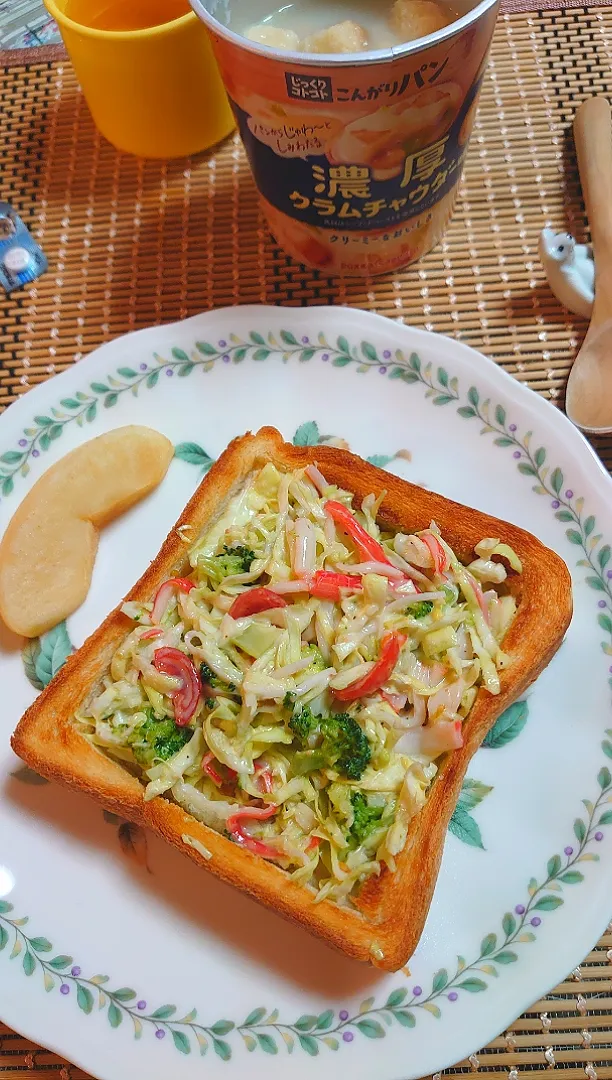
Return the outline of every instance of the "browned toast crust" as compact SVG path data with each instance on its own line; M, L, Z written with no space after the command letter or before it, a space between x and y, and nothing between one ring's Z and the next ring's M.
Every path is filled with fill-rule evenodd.
M438 874L446 832L469 761L501 712L527 688L555 654L572 616L571 578L563 561L528 532L406 482L367 463L347 451L325 446L299 447L284 443L276 429L266 428L233 441L204 479L155 558L126 599L149 602L164 580L187 571L187 546L178 531L183 525L190 541L218 518L229 500L253 470L270 460L282 468L299 468L316 461L328 480L354 493L356 506L371 492L387 491L378 519L381 526L411 532L427 528L433 518L461 561L472 561L474 545L485 537L497 536L516 550L523 564L523 574L509 576L508 585L518 601L518 612L502 647L513 661L501 674L501 695L494 697L481 689L464 727L464 746L443 759L423 811L411 822L407 845L397 860L397 872L385 869L378 878L368 879L357 901L358 911L327 901L313 903L314 891L292 880L285 871L246 850L194 819L176 804L161 796L145 804L143 784L80 734L71 719L88 692L107 670L111 657L130 628L126 618L117 607L69 660L21 719L11 741L14 751L38 773L92 796L106 808L155 831L204 868L326 940L346 954L388 970L396 970L409 960L422 932ZM197 840L212 854L209 860L182 839L185 834Z

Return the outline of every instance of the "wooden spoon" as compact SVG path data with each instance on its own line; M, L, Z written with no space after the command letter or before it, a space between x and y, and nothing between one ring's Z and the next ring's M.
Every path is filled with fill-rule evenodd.
M589 329L570 373L566 393L566 413L575 425L590 433L612 432L612 112L608 100L603 97L592 97L581 105L576 114L573 128L583 195L591 231L595 263L595 298Z

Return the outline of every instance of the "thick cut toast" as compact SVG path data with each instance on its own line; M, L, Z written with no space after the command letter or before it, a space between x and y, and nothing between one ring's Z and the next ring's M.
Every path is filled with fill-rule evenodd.
M517 601L518 611L502 646L512 662L501 672L501 693L496 697L481 689L463 727L464 746L443 758L423 809L411 822L406 846L397 859L397 869L367 880L356 900L356 909L327 900L314 904L314 890L295 881L282 869L249 852L187 814L179 805L162 796L145 803L143 784L79 733L72 719L77 708L107 670L112 656L130 628L118 607L67 663L22 718L11 740L15 752L37 772L92 796L108 809L152 829L206 869L319 936L349 956L394 971L406 963L418 943L432 898L448 826L469 761L502 711L523 692L548 663L559 646L572 616L571 578L563 561L526 531L453 502L382 471L346 451L328 447L296 447L284 443L276 429L266 428L233 441L205 478L154 560L126 599L148 603L164 580L185 573L187 548L178 528L189 525L191 539L213 524L253 470L272 460L280 469L297 469L316 461L329 481L354 493L356 507L368 493L387 492L377 520L382 527L411 533L427 528L433 518L462 563L472 560L474 545L484 537L498 537L514 548L522 561L523 573L509 577L507 585ZM208 859L188 842L192 838L211 854Z

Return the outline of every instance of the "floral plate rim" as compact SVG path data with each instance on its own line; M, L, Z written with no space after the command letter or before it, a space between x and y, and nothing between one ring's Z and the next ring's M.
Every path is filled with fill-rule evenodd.
M468 363L468 367L476 368L484 360L486 363L490 374L495 373L494 378L502 376L508 391L508 397L515 397L518 387L520 388L519 393L519 402L527 406L528 402L531 406L530 412L536 411L536 413L543 407L547 410L553 410L553 413L548 412L549 418L556 413L556 421L568 425L573 434L572 438L579 441L583 448L587 449L590 459L597 463L600 473L607 478L607 482L611 482L601 463L594 453L592 449L566 418L555 409L549 402L537 397L528 387L523 386L501 369L492 361L478 353L469 346L449 338L443 338L442 335L433 335L425 331L395 323L381 316L374 316L369 313L360 311L350 308L343 309L351 312L351 318L356 323L355 316L359 317L359 322L367 322L368 325L372 325L375 319L380 329L385 329L387 333L397 333L401 336L405 332L411 336L416 335L417 340L426 341L431 342L432 336L445 343L447 348L450 346L451 351L459 349L463 359ZM246 305L238 309L232 308L219 309L213 312L207 313L201 316L196 316L182 323L176 324L167 324L162 327L152 327L142 331L135 331L137 336L152 335L159 337L162 331L165 336L174 331L179 327L183 330L188 326L195 323L202 324L203 322L212 318L223 319L227 317L230 312L236 315L237 309L243 318L247 318L251 317L258 320L262 327L265 319L272 319L277 322L281 319L285 326L290 325L295 326L304 316L304 309L266 307L262 307L255 305ZM312 1054L312 1047L310 1050L306 1044L310 1044L313 1040L313 1037L307 1033L312 1029L321 1031L321 1038L329 1037L328 1033L331 1026L331 1021L326 1012L319 1017L315 1017L313 1023L307 1024L301 1029L299 1028L300 1020L293 1025L283 1025L286 1027L291 1026L297 1029L295 1033L300 1040L302 1047L308 1053ZM95 358L96 367L101 361L102 356L110 355L111 351L115 351L118 343L123 342L128 338L133 339L134 335L124 335L124 336L106 344L93 352L86 360L79 364L78 368L72 368L61 374L58 378L63 380L70 379L74 380L74 376L75 370L80 371L84 369L82 368ZM357 1020L356 1027L368 1038L378 1038L385 1034L384 1030L377 1021L373 1021L364 1015L362 1020ZM471 387L466 399L468 404L458 410L466 419L478 416L481 420L486 419L480 416L479 408L478 393ZM432 988L432 993L439 993L450 988L461 973L461 967L456 974L449 981L447 972L438 972L434 977L434 984ZM503 956L504 952L502 947L497 948L496 943L491 946L491 939L494 935L487 935L487 938L483 939L482 952L483 954L476 963L490 955L492 959L496 959L495 952ZM212 1026L213 1036L223 1034L219 1026L227 1026L229 1023L231 1027L226 1029L252 1026L257 1027L259 1021L264 1021L264 1015L258 1021L248 1018L243 1025L235 1025L228 1021L219 1021ZM407 1016L402 1010L407 1007L404 1005L405 995L399 1001L397 991L393 991L386 1005L391 1012L402 1012L402 1015ZM11 415L17 420L17 414L22 408L26 408L26 400L32 405L32 398L30 393L24 397L23 402L16 403L11 408L6 415ZM261 1049L268 1053L275 1053L270 1048L270 1043L264 1041L269 1038L264 1031L263 1034L255 1032L256 1041ZM551 863L554 860L549 860L549 881L562 872L567 875L568 871L568 867L557 866L554 863L554 870L551 870ZM89 998L86 992L82 990L79 1006L84 1013L91 1011ZM321 313L322 322L325 322L325 317L331 313L336 317L342 309L336 308L322 308L316 310ZM344 1017L341 1010L339 1016L338 1028L346 1030L346 1026L351 1024L354 1018ZM519 466L519 470L525 472L525 474L535 476L532 465L527 461L523 461ZM503 928L507 937L514 932L514 928L510 931L507 929L510 924L509 920L514 917L509 913L505 914ZM173 1031L173 1037L176 1048L183 1053L187 1053L183 1040L179 1036L177 1039ZM160 1022L160 1026L159 1030L163 1030L168 1026L168 1030L172 1030L172 1021L168 1024L165 1023L168 1017L158 1016L157 1018ZM585 835L579 835L582 831L575 822L574 832L579 844L582 845L585 839ZM44 387L49 386L52 380L49 380L34 391L36 396L42 396L45 392ZM376 1009L372 1010L372 1002L366 1002L363 1004L370 1007L363 1012L383 1012L385 1007L382 1005ZM473 985L464 987L471 994L485 988L483 985L479 986ZM116 1019L116 1012L110 1012L109 1019L112 1027L118 1026L119 1022L114 1023L112 1017ZM30 953L26 947L26 954L23 959L25 975L33 973L26 969L26 958ZM604 785L600 780L600 785L604 794L608 795L609 785L607 781ZM71 977L78 983L80 972L79 970L77 974L73 973L78 970L75 968L71 973ZM215 1044L215 1050L219 1057L224 1058L224 1049L218 1049ZM542 910L552 910L555 905L549 903L548 908L542 903L540 906ZM559 494L555 479L552 480L554 490L550 494ZM538 462L537 457L540 451L536 451L535 464L538 470L542 463ZM518 910L520 905L518 905L516 911L519 916L524 917L525 911L524 906L522 912ZM457 995L451 989L451 996L448 1000L455 1000ZM459 402L461 396L457 394L450 400ZM406 1027L415 1025L406 1021L399 1020ZM421 379L411 377L405 381L424 381ZM497 421L505 428L505 415L503 422L496 416ZM547 989L550 985L550 979L547 975L545 982ZM562 978L565 973L565 963L559 977ZM44 943L47 939L36 938L35 941ZM503 959L498 962L504 964L511 961ZM43 952L47 951L44 944L39 951ZM223 1040L219 1038L215 1040L223 1046ZM123 992L121 991L114 991L114 997ZM532 1001L532 995L530 991L528 1004ZM32 965L32 960L27 961L28 968ZM214 1032L214 1027L219 1027L219 1032ZM130 992L130 996L136 997L135 992ZM351 336L353 331L357 327L351 326ZM556 977L552 985L556 985L558 981ZM130 1000L130 997L124 997L123 1001ZM590 833L590 829L587 827L587 837ZM246 1043L248 1049L255 1048L255 1046L251 1047ZM533 898L534 894L530 888L530 894ZM0 905L0 915L4 912ZM513 386L513 392L510 392L510 386ZM270 1023L269 1017L264 1023ZM119 996L117 1000L121 1002L122 998ZM320 1029L314 1025L321 1024ZM56 966L54 970L62 970ZM253 1010L256 1014L261 1010ZM543 898L550 901L551 897ZM279 348L272 351L282 351ZM440 393L439 387L435 393ZM36 962L40 962L40 957L38 957ZM324 1022L321 1017L327 1017ZM91 1068L91 1066L82 1066L86 1068ZM612 756L606 751L608 757ZM566 853L568 861L570 856ZM531 469L531 474L526 470ZM570 878L568 883L573 883ZM163 1007L159 1012L168 1007ZM278 328L274 332L279 333ZM408 340L406 340L406 346L408 346ZM506 445L509 441L506 437ZM584 848L580 846L580 852ZM114 1005L115 1011L118 1006ZM498 443L498 445L503 445L503 443ZM477 984L479 979L475 979ZM421 1004L425 1006L425 1001ZM302 1035L298 1034L302 1030ZM501 434L500 438L505 437ZM606 820L605 824L610 823ZM266 327L269 328L269 322ZM512 430L512 424L509 429ZM111 1010L113 1005L111 1002ZM542 491L541 494L546 493Z

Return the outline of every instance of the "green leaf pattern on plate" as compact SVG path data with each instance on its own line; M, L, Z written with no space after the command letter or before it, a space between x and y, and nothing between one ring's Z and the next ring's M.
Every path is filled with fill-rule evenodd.
M194 442L183 442L175 446L174 453L174 457L185 462L199 466L203 474L207 473L214 463L214 459L198 444Z
M527 900L502 916L499 932L488 933L481 942L478 956L468 965L463 957L457 957L455 969L441 968L433 976L428 994L419 986L394 988L380 1006L370 997L356 1009L327 1009L318 1015L308 1013L291 1022L280 1020L278 1010L269 1011L264 1005L253 1009L241 1023L222 1018L209 1025L199 1022L196 1008L181 1018L174 1004L166 1004L151 1010L132 988L108 989L109 978L100 974L87 979L71 957L63 954L48 959L54 948L46 937L29 936L23 928L29 920L14 917L11 903L0 900L0 952L12 943L11 959L21 956L21 965L26 976L41 972L47 992L57 989L67 998L74 991L78 1008L87 1015L96 1007L105 1010L110 1026L117 1029L125 1017L131 1019L136 1039L148 1028L161 1040L169 1034L176 1049L186 1055L197 1047L203 1056L211 1046L222 1060L230 1060L233 1048L230 1040L239 1034L247 1050L275 1054L284 1048L290 1053L297 1043L308 1055L317 1056L322 1046L335 1050L359 1035L369 1039L385 1038L389 1026L415 1027L419 1012L425 1010L438 1019L442 1016L441 1005L455 1002L461 993L475 994L488 990L487 978L497 977L502 969L520 959L516 948L533 941L543 913L551 912L563 904L563 897L551 890L581 883L584 875L576 868L582 861L599 858L588 850L599 837L602 824L612 824L612 816L602 808L612 801L612 776L606 767L599 776L600 794L576 832L581 837L575 850L569 847L549 859L543 879L530 881ZM465 805L476 805L488 792L487 786L472 780L465 790Z
M449 823L449 830L455 837L468 845L485 850L480 827L470 812L491 792L492 788L475 780L467 779L464 783L455 809ZM512 704L497 720L483 742L483 747L493 749L501 748L516 738L524 728L528 718L528 703L524 699Z
M123 366L103 382L93 380L86 389L64 397L48 416L37 415L23 432L17 446L0 455L0 488L5 498L13 493L15 479L28 476L33 460L49 449L70 424L81 426L92 423L98 418L100 405L107 409L113 408L122 396L129 394L137 397L141 390L150 390L159 385L160 375L186 377L195 372L207 373L220 364L238 364L248 358L258 361L266 361L273 352L280 353L284 362L295 359L302 363L318 360L340 367L355 365L358 372L365 373L374 369L384 375L410 382L421 381L427 388L426 394L438 406L458 400L458 380L449 377L445 369L428 364L423 367L415 353L409 358L400 350L379 350L366 340L352 347L342 335L332 342L322 332L315 338L299 337L283 329L278 336L270 332L266 337L254 330L244 340L231 333L227 341L196 343L190 352L174 346L167 357L154 353L150 362L140 364L139 369ZM187 460L182 451L185 446L196 447L196 458L202 448L197 444L179 444L177 456ZM210 460L203 450L204 458Z
M65 620L39 638L30 639L26 643L22 652L22 658L26 675L31 684L38 690L44 689L61 668L70 654L74 651L68 633Z
M473 817L471 813L493 789L477 780L467 778L464 782L454 811L449 824L449 831L458 839L467 844L485 850L479 825Z
M385 1037L390 1026L412 1029L423 1010L440 1019L443 1006L463 995L485 992L503 968L519 960L522 946L534 941L541 921L564 903L563 892L585 880L579 865L600 858L592 849L603 837L602 828L612 824L612 773L605 763L597 774L598 794L594 802L583 799L584 813L573 822L573 838L561 854L552 854L540 879L530 878L523 901L502 916L499 931L484 935L477 957L469 963L459 956L455 968L440 969L431 979L431 989L396 987L380 1005L371 997L357 1009L327 1009L318 1016L303 1016L292 1022L281 1020L277 1011L258 1006L241 1023L224 1018L207 1025L199 1022L195 1008L177 1019L177 1006L168 1004L152 1009L130 989L109 989L109 976L97 974L87 978L65 953L49 958L54 948L46 937L26 935L27 917L15 917L12 904L0 899L0 950L8 960L18 959L25 976L41 975L41 987L50 992L57 989L86 1015L97 1005L114 1029L129 1017L137 1040L147 1028L161 1040L168 1036L178 1053L207 1053L211 1047L220 1059L228 1062L237 1042L251 1052L274 1054L283 1049L290 1053L297 1046L314 1058L323 1046L333 1051L359 1037L376 1040ZM461 418L480 420L482 435L492 435L500 449L511 448L521 474L532 479L534 492L549 497L557 520L567 526L565 539L582 553L577 565L586 570L585 583L600 594L598 624L607 637L601 647L606 656L612 655L612 590L611 549L598 532L595 517L584 513L584 499L575 496L561 470L548 464L545 447L532 447L532 432L520 435L501 404L494 405L471 386L462 399L457 378L429 363L424 365L417 354L382 352L368 342L352 345L343 336L331 343L322 332L313 341L284 330L278 336L252 331L244 341L233 334L217 344L199 341L190 353L174 348L169 359L155 355L153 363L117 370L116 375L65 398L46 416L36 416L18 445L0 456L0 484L5 498L13 492L14 477L27 475L31 459L49 448L69 423L92 423L97 417L99 403L111 409L123 394L157 386L160 374L189 376L194 370L209 371L216 364L266 359L270 353L280 352L284 361L310 362L313 358L339 366L354 365L360 374L373 368L393 379L422 386L434 406L456 405ZM24 651L26 673L37 690L48 683L72 650L64 623ZM489 748L502 748L519 734L527 718L526 702L518 702L501 717L487 738ZM472 779L463 787L458 808L467 817L491 789ZM313 420L297 430L295 440L299 446L325 441ZM205 466L208 456L198 444L180 444L191 448L176 455ZM600 744L605 757L612 760L612 727Z
M521 436L515 423L508 423L505 409L501 405L493 406L489 398L481 402L477 389L471 386L467 395L471 406L458 408L459 414L465 418L480 420L483 425L481 435L493 435L495 444L501 448L511 448L520 473L534 480L532 489L536 494L548 497L556 519L569 527L565 529L566 538L571 545L580 549L581 556L575 564L588 572L584 579L589 587L600 594L598 624L605 633L607 639L600 644L605 656L612 656L612 569L608 569L611 555L610 543L602 543L603 537L597 530L595 516L584 513L584 499L575 495L562 470L549 464L545 447L532 447L533 434L530 430ZM612 688L612 676L608 682Z
M495 749L503 747L516 738L524 728L528 718L528 705L525 699L514 703L500 715L493 727L487 734L481 745L486 748Z

